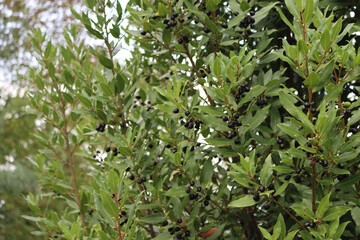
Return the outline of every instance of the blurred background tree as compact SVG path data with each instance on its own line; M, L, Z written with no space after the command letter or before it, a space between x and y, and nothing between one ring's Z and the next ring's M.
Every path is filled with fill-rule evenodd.
M34 0L30 1L18 0L0 0L0 137L1 141L0 150L0 240L35 239L40 239L30 233L35 230L35 225L21 217L30 211L22 195L30 192L36 192L38 187L36 177L27 159L31 154L36 154L41 145L32 138L37 128L46 128L35 112L27 112L29 101L26 90L31 89L32 84L26 77L28 67L35 64L31 51L31 42L28 34L33 30L38 28L47 33L47 37L54 42L64 42L63 31L74 19L70 11L70 7L80 10L81 6L81 0Z

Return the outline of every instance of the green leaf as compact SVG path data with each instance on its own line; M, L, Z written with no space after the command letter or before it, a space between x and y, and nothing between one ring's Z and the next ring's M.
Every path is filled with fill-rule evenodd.
M354 221L357 226L360 226L360 207L355 207L351 209L351 214Z
M345 206L336 206L331 208L326 211L324 216L323 221L332 221L339 217L343 216L344 214L350 210L350 208Z
M257 112L253 118L251 122L248 127L248 130L251 131L258 127L267 117L270 106L267 106L258 111Z
M159 2L158 7L158 14L161 18L162 17L166 16L169 12L168 8L163 4L164 3Z
M109 97L107 96L112 96L113 93L108 85L102 82L100 84L101 89L103 90L104 96Z
M228 206L229 207L239 208L243 207L247 207L252 206L256 204L256 201L254 200L252 195L246 195L238 199L231 202Z
M42 90L44 89L44 83L40 76L37 76L36 79L36 84L39 89Z
M355 174L357 175L352 175L338 182L335 186L336 188L349 187L360 181L360 174Z
M295 99L284 91L280 89L279 94L280 101L282 105L292 116L296 117L297 115L297 109L294 105Z
M273 238L276 239L284 239L286 234L286 228L283 216L280 213L277 220L277 221L274 227L273 234Z
M323 215L328 208L330 203L329 200L331 193L330 193L326 195L320 202L316 212L317 217L321 219Z
M152 240L167 240L172 239L172 235L168 232L163 232L159 234Z
M118 19L117 22L121 20L123 12L123 11L122 7L119 1L117 1L116 9L117 11L118 16L117 19Z
M90 24L88 24L84 23L85 28L89 31L89 33L100 39L103 39L104 38L100 32L92 28Z
M219 147L222 146L228 146L232 144L233 142L233 140L231 140L224 138L210 138L205 140L208 144Z
M109 173L107 177L107 185L108 185L114 194L115 192L116 194L117 190L119 183L119 177L117 173L112 169Z
M165 195L171 197L178 198L186 196L187 194L185 190L187 188L184 186L177 186L179 187L174 187L165 192Z
M281 9L281 8L276 7L277 11L278 11L280 16L283 21L291 30L291 31L295 33L295 35L298 35L298 32L294 27L289 21L283 13Z
M91 102L88 98L83 96L83 95L78 94L76 95L77 97L80 101L85 106L89 108L93 107L92 106Z
M165 28L164 27L162 38L165 44L170 44L171 42L171 33L169 29Z
M353 111L352 114L351 118L348 124L350 126L359 121L360 119L360 110L355 110L357 111Z
M166 218L163 214L158 213L155 213L148 215L139 219L140 224L141 223L152 224L157 224L162 222L167 219Z
M295 239L295 235L297 234L298 230L295 230L289 233L288 234L284 239L285 240L291 240Z
M260 22L263 19L267 16L269 12L275 5L279 4L278 0L277 2L273 2L268 4L267 6L263 7L258 11L256 13L254 17L252 18L254 18L256 23ZM244 1L242 2L246 2L248 1Z
M285 181L287 182L284 182L278 189L277 188L275 193L274 196L278 196L279 195L286 190L287 187L289 183L289 181Z
M334 41L341 31L342 29L342 17L340 17L336 22L332 28L331 31L332 29L331 34L331 41Z
M218 32L218 28L214 22L213 23L207 15L205 18L205 26L209 28L211 31L215 33Z
M300 18L300 12L295 3L294 0L285 0L285 5L286 3L287 8L292 15L294 16L296 20L299 20Z
M306 129L310 132L315 132L315 128L306 115L295 107L294 105L295 99L284 91L285 90L280 90L279 93L280 101L285 109L292 115L295 117L298 117L303 124Z
M258 227L261 232L263 236L264 237L269 240L273 239L272 238L272 237L269 232L265 229L259 226Z
M266 87L264 86L256 85L258 86L254 86L250 91L251 92L246 93L245 97L241 99L241 100L238 105L238 108L242 107L245 103L253 99L253 98L258 96L266 90Z
M123 74L117 74L115 80L115 92L116 94L120 93L124 90L126 82L126 76Z
M118 151L122 154L126 156L131 156L132 154L132 152L130 148L122 146L118 146Z
M206 3L206 9L210 10L212 12L216 11L217 7L217 5L218 5L216 0L207 0Z
M210 159L208 159L204 164L201 172L200 179L200 183L203 185L205 185L210 181L214 171L214 168L212 164L212 160Z
M100 194L102 202L102 205L106 212L108 214L110 218L117 217L119 213L119 210L115 203L114 199L111 198L110 194L106 192L103 190L101 190L101 194Z
M291 208L301 217L305 220L311 220L313 218L314 214L309 208L308 206L292 206Z
M245 16L245 12L240 12L239 15L238 15L234 18L231 19L228 24L228 28L231 28L237 25L239 25L242 20L242 18L243 20ZM222 41L221 46L223 43Z
M74 102L73 97L69 94L65 92L62 93L62 94L64 98L68 103L73 104Z
M215 75L218 77L222 76L221 75L221 61L219 56L217 56L214 62L214 70L213 70Z
M108 235L102 231L97 232L99 233L100 237L101 240L113 240L109 237L108 236Z
M305 9L302 16L303 18L303 22L306 24L308 24L311 19L314 12L314 0L306 0L306 4Z
M113 69L114 67L114 65L112 61L108 58L100 54L97 55L97 56L99 60L100 63L105 67L109 69Z
M329 49L330 45L330 34L328 29L325 29L321 37L320 44L321 42L321 45L325 51L326 50Z
M154 87L155 90L162 95L170 100L170 101L175 102L174 100L174 96L173 96L167 91L162 88L158 87Z
M281 131L292 137L298 141L301 145L303 145L308 141L298 129L294 126L289 125L289 124L284 123L280 123L277 125L281 130Z
M262 167L260 174L260 183L265 186L268 186L269 182L270 183L273 172L272 167L271 169L272 164L272 160L271 155L270 153L265 160L264 165Z
M304 84L307 88L311 88L313 91L313 93L316 86L317 86L320 80L320 79L317 73L315 72L311 72L307 78L305 79Z
M298 51L302 53L304 56L308 54L308 48L304 40L300 39L299 39L297 43L297 47Z

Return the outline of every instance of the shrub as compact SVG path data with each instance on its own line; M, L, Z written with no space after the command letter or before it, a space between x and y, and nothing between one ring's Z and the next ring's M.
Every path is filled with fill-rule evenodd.
M83 47L83 42L77 41L75 26L66 33L67 46L53 46L40 31L34 32L33 43L42 69L29 71L37 87L31 94L34 105L42 114L51 132L38 131L37 138L45 147L33 161L42 183L41 195L29 195L27 199L36 216L26 218L37 222L41 230L34 233L52 238L59 235L66 239L262 239L356 239L360 232L359 183L360 177L358 168L360 104L358 82L360 56L359 43L353 36L351 20L340 15L350 14L355 8L332 11L321 1L288 0L284 2L211 0L205 1L186 0L172 1L130 1L124 12L119 2L89 0L87 12L73 13L91 35L104 43L104 48ZM123 65L117 62L115 57L120 47L120 38L130 45L132 55ZM54 207L46 209L38 208L39 201L50 201ZM123 20L129 21L127 27L120 27Z

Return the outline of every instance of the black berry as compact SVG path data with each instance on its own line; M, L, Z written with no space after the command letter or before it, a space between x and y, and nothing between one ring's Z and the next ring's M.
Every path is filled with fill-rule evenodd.
M227 29L228 27L227 23L223 22L221 25L222 28Z
M344 168L344 164L343 163L339 163L337 164L338 168L343 169Z
M257 192L253 197L254 202L255 201L259 201L260 200L260 196Z

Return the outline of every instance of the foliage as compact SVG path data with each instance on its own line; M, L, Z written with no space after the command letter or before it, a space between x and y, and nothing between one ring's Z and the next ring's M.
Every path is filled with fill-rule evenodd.
M30 70L30 76L37 88L31 92L32 103L52 129L49 133L38 131L36 138L45 148L32 160L42 185L42 192L28 195L27 200L35 216L23 216L39 225L39 230L34 234L48 238L60 237L67 239L255 239L356 239L360 232L359 207L360 177L358 168L359 140L358 126L360 118L358 86L360 55L359 43L352 33L353 24L347 19L347 6L335 12L325 4L329 1L296 0L274 1L224 1L216 0L200 1L190 0L168 1L130 1L124 11L118 1L87 0L88 11L80 13L72 12L94 38L103 41L105 47L84 49L74 26L65 35L68 44L60 46L53 45L40 30L34 32L32 41L39 62L44 67L40 70ZM123 67L115 61L121 38L133 47L131 57ZM39 202L45 199L56 202L53 208L39 208ZM127 18L128 26L120 29L122 20Z
M32 86L26 78L28 66L36 66L36 62L31 54L31 39L27 34L30 30L38 27L47 32L47 37L58 43L64 42L62 28L74 19L70 11L69 6L80 9L80 1L41 0L35 1L11 0L0 0L0 117L0 137L1 141L0 152L0 239L25 239L38 239L30 233L35 230L35 223L25 220L21 215L30 215L30 210L23 196L33 192L37 191L37 181L31 163L26 159L31 155L36 155L41 146L32 136L37 127L46 131L46 125L38 125L38 112L29 112L30 99L25 92ZM14 171L9 170L16 167Z

